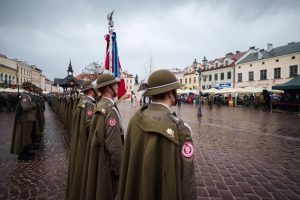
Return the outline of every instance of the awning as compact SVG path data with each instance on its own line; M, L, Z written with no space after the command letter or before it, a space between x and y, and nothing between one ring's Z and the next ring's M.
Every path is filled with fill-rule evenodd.
M272 86L272 89L275 90L300 90L300 75L298 75L291 80L283 84L280 84Z

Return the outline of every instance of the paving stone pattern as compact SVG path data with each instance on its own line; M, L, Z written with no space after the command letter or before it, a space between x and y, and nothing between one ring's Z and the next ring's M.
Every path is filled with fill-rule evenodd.
M283 200L288 199L300 200L300 116L288 114L270 113L252 109L225 107L209 109L204 105L202 109L203 117L197 118L197 109L195 105L184 105L172 109L189 124L192 130L195 148L195 165L198 199L273 199ZM61 123L52 111L47 107L45 114L46 120L44 135L41 147L38 151L34 160L28 162L18 161L16 155L9 154L10 141L14 115L10 113L0 113L0 199L64 199L68 160L70 138L64 129ZM120 110L123 120L123 124L126 130L129 119L134 113L138 107L134 107L129 103L123 101L120 105Z

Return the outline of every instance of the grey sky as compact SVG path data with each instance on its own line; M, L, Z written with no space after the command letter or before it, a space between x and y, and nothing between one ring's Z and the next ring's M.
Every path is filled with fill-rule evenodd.
M275 46L281 46L293 41L300 41L300 1L296 0L214 0L201 1L177 0L153 0L147 1L137 0L133 1L67 0L0 0L0 53L4 54L11 58L17 58L39 66L48 78L65 77L68 64L71 58L75 75L80 73L83 67L94 61L104 62L105 46L104 35L108 32L106 16L111 10L115 10L114 18L118 44L120 60L123 68L133 74L137 74L141 77L145 77L145 66L149 66L150 52L153 60L154 69L179 67L183 68L191 64L196 57L199 62L205 55L208 60L223 57L227 52L244 51L251 46L266 48L266 44L270 42Z

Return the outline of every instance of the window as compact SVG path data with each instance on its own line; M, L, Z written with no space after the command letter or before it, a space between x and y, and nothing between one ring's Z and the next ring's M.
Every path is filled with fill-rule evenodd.
M266 62L262 62L262 65L266 64L264 63Z
M218 67L218 63L216 63L215 65L216 69Z
M185 84L187 84L187 78L185 78Z
M276 62L279 62L279 59L276 59Z
M293 55L291 59L295 59L295 55L294 57Z
M291 77L297 76L298 66L297 65L294 65L290 66L290 74L289 72L290 76Z
M182 79L180 79L180 83L182 83Z
M215 73L214 78L215 81L218 80L218 74L216 74Z
M203 77L204 82L206 82L206 76Z
M274 68L274 79L280 79L281 77L281 68L280 67L278 68Z
M238 73L238 82L242 82L242 73Z
M248 79L249 81L253 81L254 79L254 71L250 71L248 74Z
M227 79L231 79L231 71L230 71L228 72L227 73Z
M192 78L194 79L194 83L196 83L196 77Z
M267 70L260 70L260 80L266 80L267 78Z
M224 80L224 73L221 73L221 80Z
M228 60L225 61L225 66L229 65L228 64Z
M209 75L209 81L212 81L212 75Z
M250 64L250 67L252 67L252 64Z
M189 84L191 84L191 78L189 78Z

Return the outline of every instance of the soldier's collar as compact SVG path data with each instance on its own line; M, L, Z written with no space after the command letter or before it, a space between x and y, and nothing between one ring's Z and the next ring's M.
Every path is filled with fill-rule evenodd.
M91 96L86 96L92 100L92 102L95 102L95 98L94 98Z
M114 105L114 101L111 99L106 97L102 97L103 100L107 100L111 103L113 104L111 105Z
M157 133L161 135L178 145L179 145L179 139L177 127L176 123L163 122L155 120L150 119L145 116L144 117L143 111L151 106L151 103L149 106L145 106L138 110L138 111L135 116L136 121L139 126L143 131L148 132L153 132Z
M155 110L159 109L159 110L163 109L165 111L170 112L170 109L166 104L157 102L151 102L150 106L149 104L149 109L155 109Z

